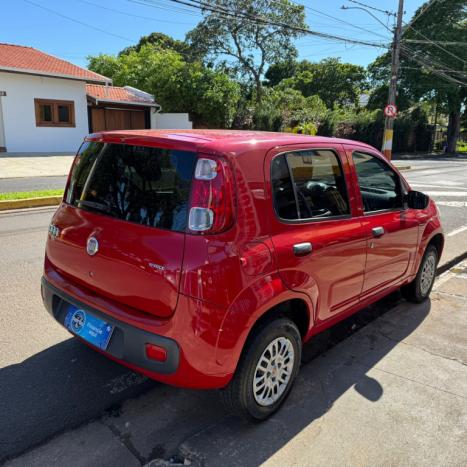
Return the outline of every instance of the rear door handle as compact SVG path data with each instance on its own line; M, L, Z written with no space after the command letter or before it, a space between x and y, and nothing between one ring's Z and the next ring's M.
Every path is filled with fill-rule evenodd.
M374 237L381 237L385 232L384 228L380 226L372 228L372 233Z
M306 243L299 243L294 245L293 247L293 251L295 256L304 256L310 254L312 251L312 244L308 242L304 242Z

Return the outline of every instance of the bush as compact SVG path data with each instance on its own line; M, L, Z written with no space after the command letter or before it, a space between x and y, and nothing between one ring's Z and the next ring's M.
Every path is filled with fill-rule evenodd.
M458 141L456 149L457 152L467 152L467 141Z

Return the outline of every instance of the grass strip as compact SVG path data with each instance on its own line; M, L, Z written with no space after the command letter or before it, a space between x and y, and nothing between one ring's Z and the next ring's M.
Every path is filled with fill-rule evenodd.
M0 200L14 200L32 198L37 198L53 196L62 196L64 189L56 189L54 190L41 190L21 192L0 193Z

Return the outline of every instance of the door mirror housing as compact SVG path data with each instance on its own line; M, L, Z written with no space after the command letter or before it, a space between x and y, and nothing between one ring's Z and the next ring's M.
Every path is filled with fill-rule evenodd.
M409 208L416 209L425 209L428 207L429 201L429 196L421 192L412 190L408 192L407 197L407 204Z

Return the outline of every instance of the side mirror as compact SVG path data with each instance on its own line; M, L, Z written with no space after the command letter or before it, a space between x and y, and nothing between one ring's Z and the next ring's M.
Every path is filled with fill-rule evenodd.
M416 209L425 209L428 207L429 201L429 196L421 192L415 191L409 191L407 195L407 204L409 208Z

